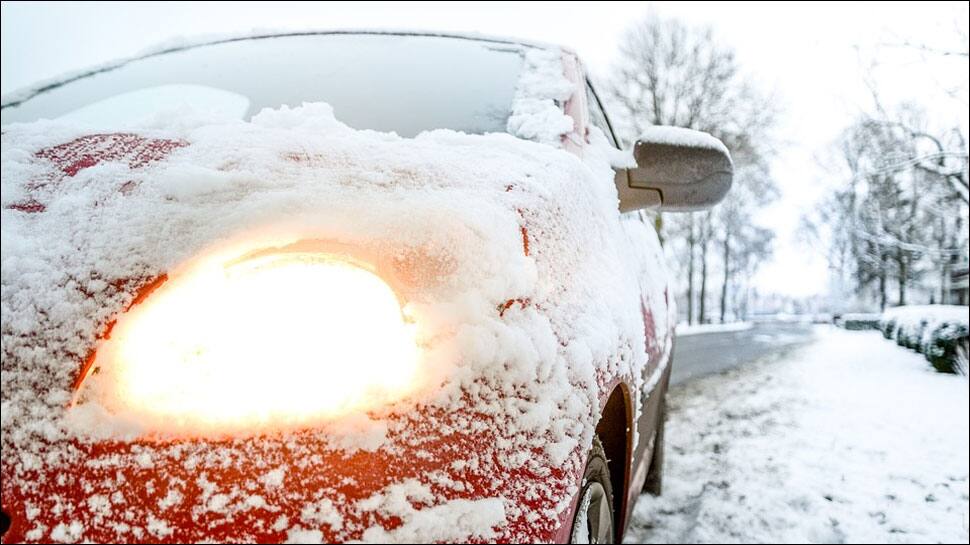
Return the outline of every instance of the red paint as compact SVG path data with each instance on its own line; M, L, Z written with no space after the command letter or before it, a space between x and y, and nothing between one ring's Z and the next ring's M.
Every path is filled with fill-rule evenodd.
M515 299L510 299L498 306L499 313L500 317L504 316L505 312L515 304L518 303L522 309L531 304L531 300L528 298L517 298Z
M36 157L50 160L65 176L72 177L82 170L104 162L118 161L127 163L130 169L137 169L164 158L176 149L187 146L188 142L181 140L147 138L132 133L108 133L82 136L66 143L42 149L35 153Z
M40 213L46 211L46 206L38 201L31 199L23 201L6 206L7 209L19 211L27 213Z
M473 431L466 425L470 418L489 423L487 417L470 411L447 413L425 409L419 414L395 417L413 424L422 433L418 446L401 439L391 448L349 454L327 446L310 431L286 438L264 437L246 442L245 455L226 465L189 465L190 454L233 445L233 441L201 440L179 441L183 455L169 457L147 469L133 463L139 448L152 442L105 442L73 445L87 462L69 472L34 470L2 482L3 508L12 516L12 525L3 542L22 542L34 524L55 525L77 521L85 525L84 541L115 542L118 538L109 524L98 524L95 510L84 501L94 493L108 497L121 490L128 505L152 506L151 514L176 529L172 535L160 538L146 534L144 540L175 544L208 541L281 543L286 540L286 531L272 530L272 524L281 514L290 518L287 527L300 524L301 509L314 501L316 490L334 491L330 496L345 522L340 531L321 524L325 543L362 539L362 529L377 523L391 530L402 521L376 512L360 513L352 504L403 480L440 473L464 486L460 491L431 484L435 497L445 500L504 496L529 511L543 512L555 508L556 497L534 493L540 485L569 476L564 482L579 477L573 468L545 467L540 472L527 468L503 469L495 458L485 457L479 467L457 470L451 463L468 459L469 453L486 452L497 442L502 422L493 422L482 431ZM200 475L224 492L278 467L285 467L285 481L280 489L245 491L262 495L273 510L258 508L226 516L211 512L195 513L192 508L204 502L205 493L198 481ZM510 517L504 532L521 540L553 541L558 521L545 519L530 523L525 513ZM168 483L172 478L184 481L181 503L164 511L156 507L169 490ZM57 513L50 497L77 498L67 513ZM26 520L26 503L40 509L32 521ZM31 491L27 483L42 483L41 487ZM294 446L302 452L298 459L292 456ZM447 435L440 431L447 426L456 431ZM144 526L145 520L132 520L130 524ZM127 462L115 468L111 459ZM565 489L558 489L554 496L565 496ZM124 520L116 514L110 521ZM12 475L5 466L3 475ZM538 450L530 456L542 457Z
M50 161L58 171L24 185L26 189L31 192L57 182L65 177L73 177L82 170L104 162L118 161L127 163L129 169L139 169L149 164L163 159L176 149L187 146L188 142L181 140L147 138L138 135L126 133L108 133L82 136L66 143L42 149L34 153L35 157ZM31 196L22 201L7 205L6 209L32 214L46 212L46 205ZM122 194L129 195L137 185L137 181L129 180L118 189Z

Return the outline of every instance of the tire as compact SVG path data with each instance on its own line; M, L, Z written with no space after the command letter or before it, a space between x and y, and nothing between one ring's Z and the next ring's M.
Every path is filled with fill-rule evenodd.
M608 464L604 449L598 437L594 437L583 478L579 501L574 517L570 541L572 543L614 543L616 534L615 529L615 518L612 489Z
M661 495L662 491L664 458L665 444L666 410L666 399L664 399L659 410L657 429L653 451L649 468L642 491L657 496Z

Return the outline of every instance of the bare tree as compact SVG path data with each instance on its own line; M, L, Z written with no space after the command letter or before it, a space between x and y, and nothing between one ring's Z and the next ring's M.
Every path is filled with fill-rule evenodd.
M767 163L775 143L772 136L777 110L771 97L759 92L751 80L744 75L732 49L718 41L710 27L691 27L678 20L650 15L628 29L620 46L620 59L606 88L608 97L620 114L617 124L621 137L629 144L646 128L653 125L670 125L708 132L723 141L731 153L738 173L749 169L752 175L736 177L730 213L713 213L666 215L661 223L667 240L685 243L683 265L687 279L686 310L688 322L707 321L708 282L710 247L717 244L723 252L726 273L722 287L722 306L727 303L729 278L737 269L731 265L733 252L744 253L744 240L737 237L753 216L752 209L765 204L774 191ZM699 268L699 289L694 287ZM694 312L695 299L699 309Z
M891 123L864 115L845 131L837 146L846 168L846 184L825 201L817 221L828 225L831 239L830 260L836 252L838 266L843 271L849 268L857 291L873 290L881 308L888 306L890 281L896 285L896 304L908 304L910 288L935 267L940 281L939 289L930 291L930 297L935 303L937 292L942 303L946 298L945 284L951 265L967 255L966 202L945 179L946 174L911 163L905 169L899 166L909 158L920 157L921 136L914 137L912 130L900 128L922 126L922 112L909 104L882 114L896 120Z
M843 278L848 278L858 294L869 294L883 309L889 304L891 285L895 284L897 305L912 302L914 290L920 294L921 302L947 302L949 274L954 264L968 260L968 158L965 121L942 115L933 123L924 106L935 100L955 101L942 111L966 111L967 80L963 79L960 88L939 88L935 77L927 78L921 95L909 101L889 106L882 97L882 88L872 66L862 77L871 95L871 107L857 117L838 140L837 153L843 161L843 185L824 201L814 217L805 221L806 233L828 232L830 266ZM961 20L955 43L941 47L904 40L886 47L912 52L921 63L949 72L953 68L964 70L969 50L965 22ZM942 69L941 58L954 65ZM882 61L875 59L873 67L879 67Z

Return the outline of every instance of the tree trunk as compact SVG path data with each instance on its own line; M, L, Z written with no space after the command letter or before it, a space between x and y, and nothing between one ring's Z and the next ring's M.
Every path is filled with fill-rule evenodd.
M687 320L688 324L694 324L694 287L695 249L696 241L694 216L691 212L688 222L688 279L687 302Z
M908 274L906 261L901 249L897 254L898 276L898 305L902 306L906 304L906 294L907 274Z
M947 288L949 272L949 265L948 260L944 258L941 266L940 277L940 304L947 304Z
M708 240L706 235L701 242L701 278L699 308L699 323L706 323L706 298L707 264L707 254Z
M745 285L740 305L740 318L742 321L746 321L748 317L748 307L750 295L750 286Z
M880 306L880 311L885 311L887 304L888 295L887 294L887 281L885 271L879 273Z
M949 271L949 256L942 252L946 246L947 238L945 218L941 215L940 218L940 234L939 247L941 251L940 261L940 304L947 304L947 287Z
M723 262L724 272L720 304L720 322L725 323L726 314L728 291L728 285L730 277L729 269L730 263L730 232L726 232L724 242Z
M881 311L885 311L888 302L887 283L887 274L888 258L884 253L881 257L881 265L878 278L879 278L880 308Z

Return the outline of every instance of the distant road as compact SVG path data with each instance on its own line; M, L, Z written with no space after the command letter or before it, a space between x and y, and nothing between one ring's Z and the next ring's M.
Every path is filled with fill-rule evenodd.
M803 345L811 341L813 337L811 324L783 322L755 323L750 329L737 331L698 333L676 337L673 366L671 373L671 383L675 384L706 375L719 372Z

